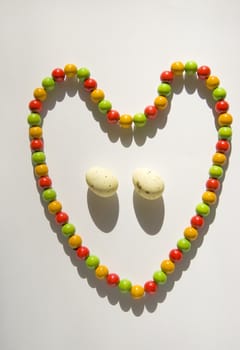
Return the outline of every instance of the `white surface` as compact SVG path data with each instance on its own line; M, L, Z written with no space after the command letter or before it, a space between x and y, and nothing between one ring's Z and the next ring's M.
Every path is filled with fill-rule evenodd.
M1 61L1 198L1 231L0 348L4 350L87 349L136 348L140 350L157 347L169 350L177 348L215 350L240 349L239 325L240 291L239 262L239 151L240 147L239 116L239 67L240 52L238 43L239 25L239 3L235 1L118 1L27 1L21 2L1 0L0 23ZM97 283L90 272L78 264L49 223L40 202L33 175L28 142L27 105L32 96L32 91L54 67L62 67L69 62L88 67L117 110L132 114L143 110L155 97L160 73L168 68L173 61L194 59L200 64L208 64L227 90L232 113L235 118L232 154L214 219L198 250L188 254L195 259L185 261L167 286L157 296L133 302L126 296L120 296L115 289L110 290L101 282ZM59 197L84 240L111 270L129 278L135 283L144 283L158 267L160 262L180 237L201 198L216 141L216 132L211 109L196 91L186 92L185 87L181 93L174 96L166 123L156 122L146 129L137 131L133 136L96 121L77 93L52 107L44 121L44 130L47 159L53 181ZM164 179L166 188L162 203L145 205L133 196L132 173L136 167L149 167L158 171ZM118 174L119 184L118 197L111 202L96 201L87 192L84 176L87 169L95 165L111 168ZM159 206L163 211L157 216Z

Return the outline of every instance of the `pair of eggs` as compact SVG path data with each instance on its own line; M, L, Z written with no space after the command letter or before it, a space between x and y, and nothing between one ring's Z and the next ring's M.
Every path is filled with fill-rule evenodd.
M150 200L154 200L160 198L164 190L164 183L161 177L154 171L150 169L144 168L139 168L134 171L132 178L135 190L140 196L146 199ZM89 187L89 189L97 195L105 198L113 196L116 192L118 188L118 181L116 177L109 169L98 167L92 167L87 171L86 176L86 181Z

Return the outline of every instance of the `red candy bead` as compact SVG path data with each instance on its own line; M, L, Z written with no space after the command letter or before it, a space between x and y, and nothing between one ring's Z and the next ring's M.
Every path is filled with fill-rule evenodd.
M114 110L109 110L106 115L108 123L113 124L117 123L120 118L120 115L118 111Z
M203 217L199 215L196 215L192 217L191 221L191 225L195 228L202 228L204 225L204 219Z
M156 107L152 105L150 105L146 107L144 111L144 113L147 117L149 119L155 119L157 116L158 111Z
M29 102L29 109L33 112L35 112L40 113L42 110L42 102L38 100L33 100Z
M89 78L85 80L84 83L84 88L89 92L93 91L95 88L96 90L97 84L96 80L92 79L93 78Z
M38 181L38 185L42 188L47 188L51 187L52 183L51 179L47 176L44 176L40 177Z
M153 294L157 291L157 283L154 281L147 281L144 285L144 290L146 293Z
M76 251L77 256L82 260L84 260L89 256L90 252L88 248L84 246L80 246Z
M216 102L215 107L215 111L220 114L220 113L224 113L228 111L229 107L229 106L228 102L224 100L219 100L221 101Z
M219 140L216 145L216 150L223 153L228 152L230 148L230 143L226 140Z
M69 218L67 214L64 212L61 211L55 215L55 219L57 223L62 225L63 224L67 223Z
M199 79L204 80L208 78L210 76L211 72L210 68L207 66L202 66L198 68L197 73Z
M34 139L32 140L31 141L30 146L33 151L40 150L44 149L43 148L43 140L41 139Z
M59 82L65 81L64 80L65 78L65 74L64 70L60 68L57 68L52 71L52 76L54 80L54 81Z
M209 178L206 183L206 186L207 190L213 191L217 191L219 189L220 185L220 183L218 179L213 178Z
M106 278L107 283L111 286L117 286L120 280L119 276L118 275L114 273L110 273Z
M170 83L173 81L174 77L174 75L172 71L165 71L161 73L160 77L161 81L165 82Z
M181 261L181 260L183 256L182 250L181 252L179 249L172 249L169 254L169 257L172 262L177 262Z

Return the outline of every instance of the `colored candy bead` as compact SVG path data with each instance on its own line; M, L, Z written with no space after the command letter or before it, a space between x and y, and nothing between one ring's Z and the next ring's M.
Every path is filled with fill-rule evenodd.
M159 284L165 284L167 281L167 277L166 273L165 273L161 270L156 271L153 275L153 278L156 283Z
M42 111L42 102L38 100L35 99L29 102L29 108L32 112L39 113Z
M76 252L79 259L80 258L82 260L83 260L87 259L90 253L89 249L88 248L84 246L80 246L77 250Z
M184 68L185 68L183 63L179 61L175 61L177 62L173 62L171 66L171 71L175 74L173 75L180 76L183 74L184 70Z
M186 228L185 228L184 232L184 236L187 240L192 241L196 240L198 236L198 232L197 229L191 226Z
M77 69L76 65L72 64L67 64L64 68L64 73L66 74L67 78L72 78L76 75L77 71Z
M152 294L156 293L157 289L157 283L154 281L147 281L144 285L144 291L147 293Z
M197 69L197 74L199 79L204 80L208 78L211 73L211 71L209 67L207 66L202 66Z
M98 266L100 262L100 260L97 256L93 255L89 255L86 260L86 264L89 269L96 269Z
M159 110L163 110L167 108L168 104L168 101L166 97L164 96L157 96L154 101L154 103L155 107Z
M42 128L38 126L34 126L34 127L29 128L29 136L32 138L38 138L42 137Z
M198 66L196 62L194 61L189 61L185 64L184 68L187 75L192 75L196 73L198 68Z
M218 101L224 99L226 97L226 93L227 94L225 89L220 87L217 87L217 88L213 90L212 95L214 100Z
M176 262L178 262L182 260L183 256L182 252L178 249L172 249L169 254L169 257L171 261L175 263Z
M171 88L170 84L166 83L161 83L158 87L157 92L158 90L159 95L166 96L164 97L170 96L171 92Z
M144 113L138 113L133 116L133 121L137 127L143 127L146 123L147 119Z
M224 126L222 127L218 130L218 134L220 139L230 139L232 136L232 131L231 127Z
M52 201L52 202L48 204L48 209L49 213L54 215L55 214L59 212L59 210L60 212L62 208L62 204L58 201Z
M204 225L204 218L200 215L196 215L192 217L191 220L191 224L193 227L199 229L197 228L202 228Z
M167 274L167 275L173 273L175 269L175 265L171 260L165 259L167 260L163 260L161 264L161 268L163 272Z
M45 153L43 152L38 151L40 152L34 152L32 155L32 162L35 164L41 164L45 162L46 158Z
M150 106L148 106L144 109L144 113L148 119L155 119L157 117L157 113L158 111L156 107L157 106L148 105Z
M191 244L189 240L185 238L181 238L183 239L179 239L177 243L177 245L178 249L185 253L189 251L191 248Z
M120 117L119 123L120 127L124 128L128 128L131 127L132 121L133 121L131 116L126 114L122 115Z
M225 154L218 152L217 152L213 155L212 160L215 165L220 165L220 166L224 165L227 159L225 155Z
M43 176L38 179L38 183L39 187L43 188L47 188L51 187L52 183L52 180L47 176Z
M55 86L55 82L53 78L51 77L47 77L42 80L42 84L43 88L47 91L51 91L54 90Z
M170 83L173 81L174 77L174 75L172 71L165 71L161 73L160 77L161 81L165 82Z
M216 102L215 107L215 111L218 113L223 113L228 111L229 107L229 106L228 102L224 100L219 100L221 101Z
M63 69L59 68L55 68L52 72L52 76L54 80L54 81L59 82L63 82L65 78L65 74Z
M120 281L118 285L118 287L122 293L126 293L130 291L132 287L132 283L127 279L124 279L120 280Z
M36 176L44 176L48 175L48 168L46 164L38 164L40 165L36 165L34 169Z
M47 97L47 93L45 89L43 88L36 88L33 93L34 97L38 100L43 101L45 101Z
M35 139L31 140L30 146L33 151L38 151L43 149L43 140L41 139Z
M57 213L55 217L56 224L57 223L59 224L62 225L68 222L69 217L67 213L60 211L62 212Z
M77 76L79 80L83 82L90 77L90 72L87 68L83 67L77 70Z
M78 235L72 235L68 240L68 244L72 249L76 249L81 246L82 240L82 238Z
M96 80L92 79L93 78L89 78L85 80L83 85L84 85L85 90L91 92L97 88L97 84Z
M119 276L118 275L114 273L110 273L106 278L107 284L111 286L117 286L120 280Z
M221 113L220 115L219 113L218 120L218 124L221 126L228 126L232 124L233 119L231 114L227 113Z
M143 297L144 295L144 288L140 285L133 285L130 291L131 294L134 299L138 299Z
M98 103L104 99L105 95L103 91L104 90L98 89L94 89L91 93L90 98L91 96L91 100L95 103Z
M42 198L45 200L43 201L49 202L54 201L56 198L56 193L54 189L47 189L42 192Z
M106 276L107 278L107 276L109 272L108 268L104 265L100 265L96 268L95 273L96 277L99 279L104 279Z
M41 116L37 113L31 113L30 115L29 113L27 120L29 125L33 126L37 126L41 124Z
M210 211L210 209L208 205L204 203L199 203L196 207L196 213L199 215L204 216L204 217L209 215Z
M206 183L206 188L211 191L216 191L220 188L220 184L219 180L218 180L215 178L209 178Z
M222 140L224 139L220 140L219 140L216 145L216 149L217 151L225 153L229 151L230 149L230 143L226 140Z
M113 111L112 109L108 111L106 115L108 123L113 124L117 123L119 121L120 117L120 115L118 111L114 110Z
M70 223L65 223L64 225L64 222L62 223L63 225L61 229L62 234L66 237L70 237L75 234L75 232L76 230L74 225ZM68 217L67 217L65 221L66 222L68 221ZM60 212L56 215L58 215L62 212ZM60 223L62 222L57 222Z
M211 191L205 191L202 196L202 198L203 202L209 205L211 205L215 204L215 203L217 199L217 197L215 193Z
M209 175L214 178L221 178L223 174L223 170L222 167L221 167L217 165L214 165L210 167L209 171Z
M209 90L213 90L217 88L219 86L220 82L219 78L215 76L211 76L211 74L206 80L206 86Z
M110 109L111 111L112 105L110 101L103 99L105 100L100 101L98 105L98 108L101 113L106 114Z

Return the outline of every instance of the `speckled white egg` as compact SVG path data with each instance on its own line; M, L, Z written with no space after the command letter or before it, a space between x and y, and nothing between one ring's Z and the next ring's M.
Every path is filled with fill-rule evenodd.
M150 169L146 168L139 168L134 171L133 176L132 178L135 190L140 196L144 198L149 200L153 200L157 199L161 197L164 190L164 183L162 179L158 174L158 173Z
M97 195L101 197L110 197L114 195L117 190L118 186L118 181L116 177L112 173L109 169L98 167L92 167L87 171L86 176L86 181L89 187L89 189Z

